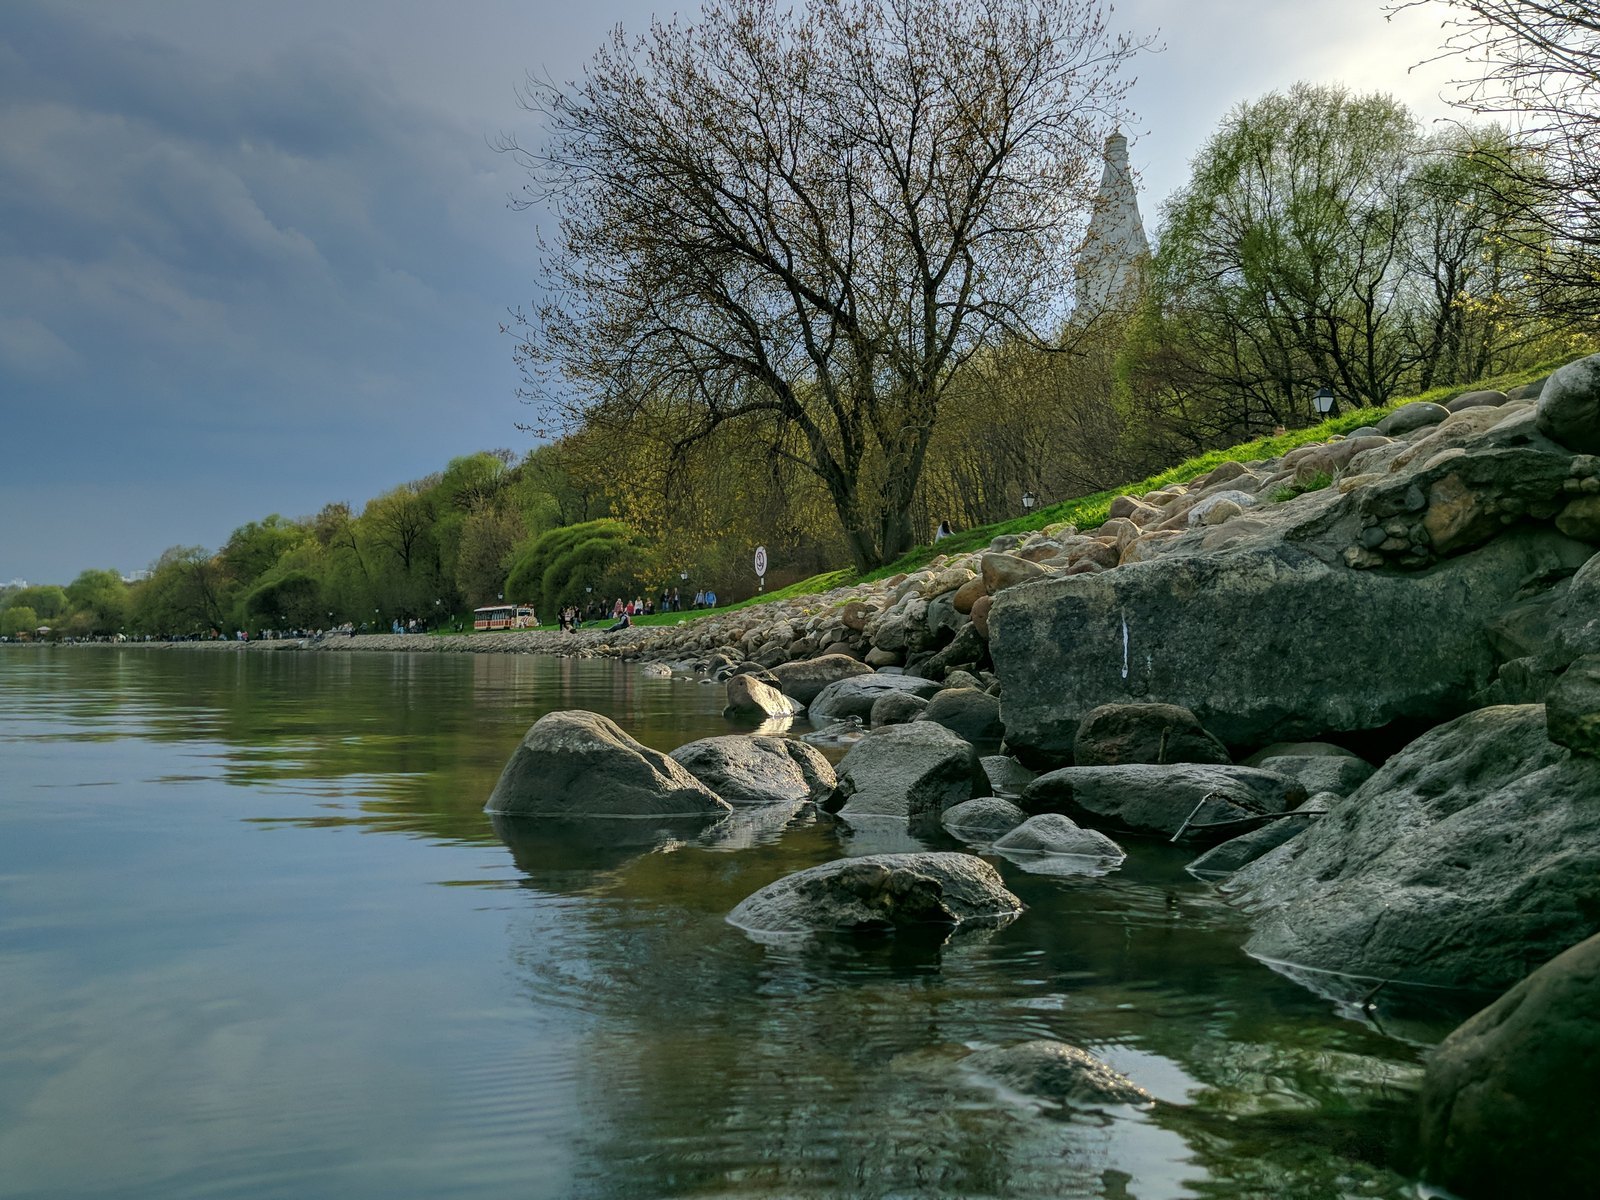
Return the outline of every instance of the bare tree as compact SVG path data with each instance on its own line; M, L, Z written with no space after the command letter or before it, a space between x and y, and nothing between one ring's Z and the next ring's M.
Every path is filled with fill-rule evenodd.
M1502 181L1503 202L1514 206L1528 247L1538 252L1534 276L1545 284L1545 307L1575 313L1600 311L1600 299L1593 284L1600 261L1600 6L1590 0L1398 0L1388 6L1391 13L1414 8L1442 8L1444 41L1437 58L1459 58L1466 68L1451 102L1468 113L1506 118L1517 137L1496 152L1479 146L1474 154L1491 162Z
M575 83L530 82L524 104L543 119L544 138L535 148L504 142L533 177L523 203L553 205L560 230L547 250L548 300L518 322L529 398L572 428L650 420L689 444L729 422L761 414L778 430L771 453L791 456L823 482L857 565L870 568L914 544L912 505L941 398L959 365L1005 332L1042 344L1062 324L1072 251L1091 203L1103 135L1120 114L1123 65L1144 43L1110 34L1095 0L809 0L794 10L770 0L710 0L696 25L655 23L637 40L619 30Z

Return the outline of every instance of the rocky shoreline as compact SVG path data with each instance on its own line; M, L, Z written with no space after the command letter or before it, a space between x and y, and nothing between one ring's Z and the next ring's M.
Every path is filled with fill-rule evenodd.
M735 733L656 755L595 714L553 713L530 728L487 807L524 841L545 822L640 818L717 824L737 805L812 805L838 822L852 856L776 882L737 905L728 919L759 938L939 929L947 936L1028 917L978 852L1004 857L1030 871L1089 880L1117 869L1150 838L1194 847L1190 870L1249 916L1248 953L1356 1015L1371 1010L1381 993L1413 988L1494 1002L1431 1053L1418 1119L1424 1176L1466 1198L1583 1190L1600 1153L1586 1114L1600 1095L1600 1034L1589 1015L1600 997L1600 355L1511 394L1472 392L1445 405L1407 404L1373 427L1268 461L1227 463L1185 486L1120 498L1098 530L1054 526L874 584L620 635L525 635L519 650L644 658L649 672L722 679L731 719L782 723L803 712L817 729L798 740ZM1142 1104L1143 1089L1072 1046L1028 1042L999 1068L1060 1103ZM849 746L836 767L804 753L806 740ZM943 834L974 853L926 851Z

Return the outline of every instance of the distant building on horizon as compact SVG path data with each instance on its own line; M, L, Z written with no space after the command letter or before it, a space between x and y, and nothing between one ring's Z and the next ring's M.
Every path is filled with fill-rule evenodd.
M1135 306L1143 290L1144 272L1150 253L1138 205L1137 192L1129 162L1126 137L1116 130L1105 141L1103 173L1083 247L1078 254L1075 271L1077 314L1091 318L1105 311L1128 311Z

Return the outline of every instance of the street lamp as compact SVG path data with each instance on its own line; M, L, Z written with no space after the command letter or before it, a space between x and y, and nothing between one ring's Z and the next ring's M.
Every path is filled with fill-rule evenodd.
M1312 397L1313 407L1320 418L1325 419L1329 416L1335 406L1335 396L1331 389L1325 386L1318 389Z
M1029 490L1024 492L1021 498L1025 513L1031 513L1037 502L1037 497Z

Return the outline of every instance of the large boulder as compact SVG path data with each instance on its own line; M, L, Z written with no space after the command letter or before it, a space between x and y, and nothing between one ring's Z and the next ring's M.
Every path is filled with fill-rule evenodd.
M975 688L948 688L935 693L917 720L940 724L972 744L994 748L1005 734L999 718L999 699Z
M679 747L669 755L730 805L750 805L824 800L837 783L833 767L822 754L807 744L787 738L756 735L731 735L697 740Z
M1537 401L1537 424L1540 432L1577 453L1600 454L1600 355L1592 355L1557 368L1547 379Z
M745 673L729 677L726 682L726 704L723 715L738 718L753 718L758 720L796 716L805 711L804 705L763 682L755 674Z
M1327 814L1344 799L1341 795L1329 791L1315 794L1291 812L1260 824L1211 848L1187 865L1186 870L1195 877L1206 880L1217 880L1230 874L1302 833L1315 820Z
M1063 768L1041 775L1024 790L1020 804L1031 813L1062 812L1077 820L1133 833L1163 836L1201 844L1215 843L1241 832L1241 827L1229 823L1285 811L1308 798L1304 788L1285 777L1255 768L1203 764L1131 765Z
M618 817L722 816L731 808L673 758L638 743L607 717L581 710L551 712L534 723L507 763L485 807L488 812L509 816Z
M1600 925L1600 760L1577 755L1547 739L1543 705L1483 708L1430 731L1398 753L1351 796L1300 836L1236 872L1223 887L1254 917L1247 951L1269 961L1375 979L1469 989L1503 989Z
M842 679L824 687L809 706L809 715L812 722L820 723L856 717L864 722L869 719L874 701L888 692L902 691L927 699L940 689L936 681L901 675L875 673Z
M813 658L778 664L771 669L781 692L804 705L809 705L824 688L838 680L872 674L872 669L862 662L843 654L831 654Z
M1037 1040L1017 1045L976 1051L963 1060L963 1065L1019 1093L1068 1107L1101 1104L1126 1104L1144 1107L1154 1103L1154 1096L1104 1062L1078 1047L1052 1040Z
M1251 542L1216 553L1174 553L1099 574L1045 580L1001 593L990 615L991 653L1003 686L1002 715L1010 750L1030 766L1070 762L1079 724L1099 705L1159 698L1189 708L1212 735L1232 747L1382 727L1401 720L1439 720L1459 713L1492 676L1497 662L1483 631L1527 584L1555 577L1587 560L1592 548L1545 529L1505 534L1479 549L1420 572L1350 570L1286 539ZM1331 520L1332 497L1307 511ZM1347 630L1383 631L1381 636L1337 636Z
M1024 905L1006 889L997 871L983 860L964 853L940 852L866 856L835 861L784 877L746 898L727 916L730 923L753 933L882 932L917 926L991 926L1011 921Z
M928 701L909 692L893 691L881 695L873 702L868 723L874 728L907 723L917 718L928 706Z
M1589 1194L1600 1174L1600 1131L1593 1118L1600 1101L1600 967L1600 937L1592 937L1558 955L1453 1032L1430 1056L1421 1093L1421 1146L1425 1177L1468 1200L1494 1200L1514 1196L1577 1196Z
M984 793L988 787L974 746L941 725L918 721L874 731L853 745L837 766L836 800L844 801L838 813L847 822L856 817L894 817L911 824L938 819L946 808Z
M1225 764L1231 761L1224 746L1203 728L1192 712L1177 705L1148 703L1123 703L1098 706L1084 717L1074 739L1073 753L1075 765L1098 766L1137 763L1155 764L1181 762Z

